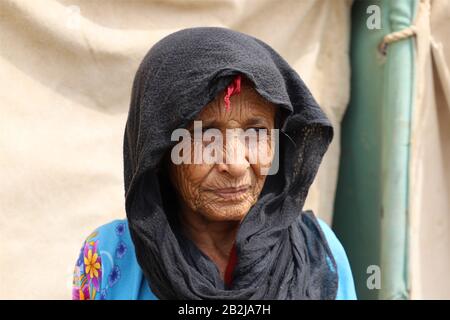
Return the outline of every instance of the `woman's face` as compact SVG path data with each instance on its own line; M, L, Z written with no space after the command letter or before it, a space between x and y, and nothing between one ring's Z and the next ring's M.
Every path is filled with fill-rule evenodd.
M271 129L274 129L276 107L264 99L249 85L243 84L240 94L233 96L231 100L231 108L227 111L223 100L224 92L203 109L195 121L201 120L202 133L211 128L219 130L223 140L223 157L223 161L218 161L214 163L204 161L198 164L180 164L176 165L171 162L169 166L169 171L171 182L178 192L184 207L189 209L210 221L241 221L256 202L264 184L266 176L263 171L270 167L274 154L274 146L271 137ZM257 144L249 143L249 139L228 138L230 132L239 135L239 128L241 133L259 133L256 140ZM196 143L206 147L208 142L195 142L192 138L191 142L191 151ZM255 156L259 150L266 152L264 157ZM194 124L189 127L192 137L194 134ZM262 129L266 129L267 134L264 138Z

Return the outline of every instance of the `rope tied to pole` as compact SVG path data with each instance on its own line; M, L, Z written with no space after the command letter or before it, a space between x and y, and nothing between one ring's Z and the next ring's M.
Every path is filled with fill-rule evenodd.
M400 40L406 39L410 37L418 35L417 34L417 29L413 24L405 29L388 34L384 37L382 41L379 45L379 51L384 55L386 55L388 46L391 43L396 42Z

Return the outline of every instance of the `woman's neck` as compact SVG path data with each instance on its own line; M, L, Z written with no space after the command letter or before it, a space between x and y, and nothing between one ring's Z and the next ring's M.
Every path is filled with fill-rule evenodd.
M212 221L200 214L188 208L183 208L181 218L182 228L187 235L197 246L205 254L216 264L219 270L221 278L224 279L225 271L230 257L230 253L234 243L239 226L240 221Z

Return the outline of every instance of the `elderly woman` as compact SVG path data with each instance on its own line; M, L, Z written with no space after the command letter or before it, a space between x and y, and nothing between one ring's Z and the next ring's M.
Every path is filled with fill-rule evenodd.
M73 295L74 299L355 299L352 276L345 251L329 227L310 212L302 210L307 193L333 135L332 126L297 73L268 45L253 37L224 28L202 27L182 30L169 35L154 45L145 57L136 73L124 138L124 166L126 219L114 221L100 227L86 239L75 268Z

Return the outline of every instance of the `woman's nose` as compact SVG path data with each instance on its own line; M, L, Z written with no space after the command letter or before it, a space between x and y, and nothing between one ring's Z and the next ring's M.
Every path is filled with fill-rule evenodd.
M242 176L245 175L245 174L249 167L249 163L247 161L246 163L238 164L233 164L221 163L217 164L217 167L220 173L224 173L226 172L230 174L232 176L237 178Z
M224 147L224 152L225 156L222 162L217 164L219 172L226 172L235 177L239 177L244 175L250 166L248 158L248 153L243 143L235 141L234 143L227 144Z

